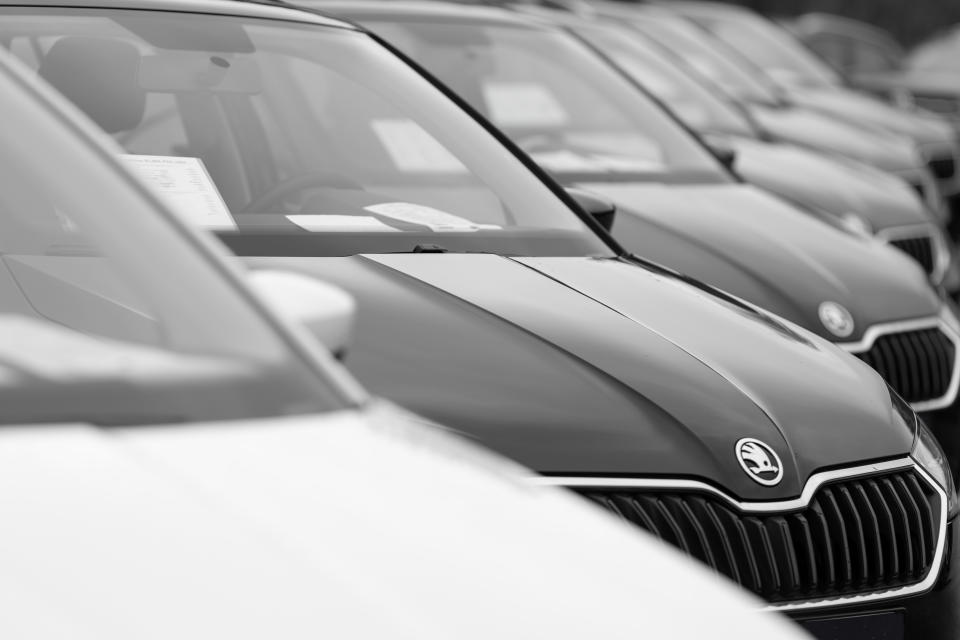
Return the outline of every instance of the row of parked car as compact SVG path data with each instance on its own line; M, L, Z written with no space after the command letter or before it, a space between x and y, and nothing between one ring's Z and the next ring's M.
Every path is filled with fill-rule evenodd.
M781 71L772 52L830 70L777 25L744 10L703 2L478 5L404 0L301 0L294 4L222 0L0 0L4 126L0 128L0 304L0 493L7 517L0 536L8 610L0 625L9 637L317 637L713 637L952 638L958 633L957 495L951 461L960 461L959 265L950 228L960 145L949 121L831 83L813 86Z

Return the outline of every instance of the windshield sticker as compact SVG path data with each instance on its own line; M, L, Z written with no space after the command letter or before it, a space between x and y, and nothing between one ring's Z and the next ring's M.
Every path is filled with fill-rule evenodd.
M434 231L458 231L488 229L500 229L499 225L485 224L478 224L464 218L427 206L411 203L397 202L372 205L365 207L367 211L402 222L425 226Z
M372 129L390 156L393 163L399 170L408 172L445 173L463 174L468 172L467 168L445 147L417 123L407 119L378 119L371 122Z
M164 201L188 223L208 229L237 229L237 226L217 188L206 169L201 159L192 157L158 156L121 154L120 159Z
M535 162L551 171L564 172L605 172L606 168L600 163L589 157L567 150L553 151L533 152L529 154Z
M585 173L648 172L662 170L664 166L660 163L639 158L595 153L581 154L571 151L552 151L550 152L539 152L530 154L532 159L550 171L562 173Z
M499 126L510 127L531 127L562 126L568 123L569 117L560 102L546 86L529 82L491 82L483 84L483 96L491 120Z
M399 232L400 230L386 224L374 217L366 216L308 214L286 215L288 220L307 231L314 232L324 232L328 231L341 232Z

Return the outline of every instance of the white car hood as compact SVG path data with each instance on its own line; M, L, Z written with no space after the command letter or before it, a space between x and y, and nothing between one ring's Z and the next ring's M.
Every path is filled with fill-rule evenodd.
M383 406L361 412L251 422L103 430L83 425L5 427L0 433L0 498L4 525L0 531L0 594L5 604L0 626L1 637L142 638L439 638L703 638L735 630L738 636L789 638L795 630L769 615L743 616L758 603L724 585L680 555L565 493L529 486L520 469Z

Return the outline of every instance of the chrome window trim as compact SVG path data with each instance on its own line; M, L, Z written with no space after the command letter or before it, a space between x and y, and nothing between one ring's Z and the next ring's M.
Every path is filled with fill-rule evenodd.
M912 403L911 407L917 412L931 411L947 407L953 404L960 389L960 336L942 319L936 316L918 319L878 324L870 326L858 342L836 343L839 347L852 354L862 353L872 348L877 338L890 334L932 328L939 328L955 346L955 354L951 378L946 392L938 398Z
M933 271L928 276L933 282L938 283L942 281L949 267L950 258L946 249L937 237L938 231L934 224L922 223L889 227L879 230L873 235L888 245L895 240L925 237L929 237L933 254ZM958 163L958 173L960 173L960 163Z
M819 472L809 477L799 498L777 501L739 501L712 485L696 480L680 479L539 476L531 479L537 485L570 488L607 488L680 489L706 492L721 498L736 508L747 513L761 513L780 512L799 509L806 507L818 489L827 482L848 479L890 471L913 468L940 497L939 522L936 547L930 569L922 581L912 584L873 592L826 598L771 604L760 608L764 611L794 612L870 603L920 594L932 589L939 577L946 545L947 519L947 497L945 492L921 466L908 456L903 458L849 468Z

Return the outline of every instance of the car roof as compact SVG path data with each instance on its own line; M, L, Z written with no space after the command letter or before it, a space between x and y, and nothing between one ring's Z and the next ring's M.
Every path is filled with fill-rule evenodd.
M297 0L298 5L335 15L340 12L352 18L362 16L367 17L416 18L440 21L472 22L488 24L492 23L499 24L535 28L538 22L536 18L503 8L487 6L426 0Z
M351 29L357 29L354 25L285 3L264 1L238 0L51 0L47 2L16 0L0 0L0 6L8 7L53 8L82 8L116 10L140 10L196 13L301 22L321 26Z

